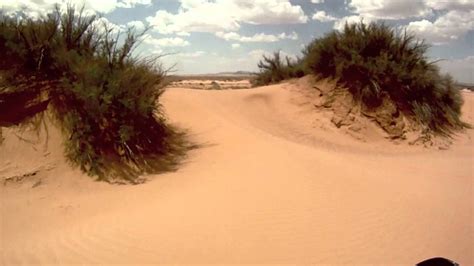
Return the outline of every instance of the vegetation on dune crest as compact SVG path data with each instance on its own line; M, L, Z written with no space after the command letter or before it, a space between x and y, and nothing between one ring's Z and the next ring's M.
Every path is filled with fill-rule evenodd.
M305 74L313 74L326 78L336 79L348 89L356 100L363 104L368 108L375 108L379 106L385 97L389 97L396 105L398 109L408 117L413 118L432 132L448 136L454 130L469 126L460 120L462 101L460 93L454 86L452 78L448 75L441 75L438 68L433 62L429 62L426 55L429 46L423 41L417 41L414 35L398 32L383 23L372 23L368 25L361 22L356 24L346 25L342 32L334 31L327 34L323 37L313 40L303 51L303 57L300 61L298 68L304 69ZM281 71L277 68L269 68L268 71L261 72L258 79L263 80L268 84L275 81L265 77L270 76L279 76ZM271 62L276 63L276 58Z
M286 55L284 62L281 58L281 54L279 50L271 56L263 55L263 59L258 63L258 67L260 71L255 79L253 79L253 85L258 86L280 82L280 81L291 78L295 78L304 76L305 72L304 72L302 63L301 58L293 61Z
M110 166L115 163L129 166L127 170L122 169L122 178L134 179L140 172L152 170L153 166L149 156L163 157L171 150L170 138L175 134L166 125L157 100L163 91L160 85L166 73L153 59L138 59L130 56L141 35L129 30L124 34L116 33L105 25L99 25L97 17L84 15L82 11L77 12L72 6L63 12L57 8L53 13L36 20L2 16L0 20L0 77L0 124L21 124L38 115L50 114L61 128L65 138L66 154L70 161L79 166L83 171L106 180L113 169L116 178L120 171Z

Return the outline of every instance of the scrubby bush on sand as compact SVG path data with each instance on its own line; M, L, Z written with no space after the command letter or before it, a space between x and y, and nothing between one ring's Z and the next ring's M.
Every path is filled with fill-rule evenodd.
M321 38L314 40L304 51L306 67L313 73L326 77L336 78L348 88L355 98L370 108L379 106L387 94L391 99L404 114L414 118L420 123L435 132L445 134L449 134L452 130L461 128L466 125L460 120L461 108L463 102L460 93L454 86L452 78L448 75L440 75L438 67L427 59L426 53L429 46L422 41L417 41L414 35L398 32L388 26L381 23L372 23L368 25L361 22L357 24L346 25L342 32L334 31Z
M281 53L278 51L273 54L273 56L269 56L263 55L262 60L258 64L259 72L256 77L253 81L253 84L257 86L275 83L279 82L286 79L300 77L304 76L303 65L299 59L294 62L286 55L284 62L281 58Z
M387 96L405 116L414 120L431 132L448 135L454 130L469 126L460 120L461 108L463 101L459 91L454 86L452 78L448 75L441 75L438 68L433 62L429 62L426 53L429 47L424 41L418 41L415 36L404 32L399 32L382 23L376 23L366 24L362 22L346 26L342 32L333 31L320 38L314 40L303 50L302 67L306 73L325 78L335 79L351 92L355 100L362 104L367 108L378 108ZM268 84L277 79L286 78L281 69L286 69L278 64L279 60L276 56L274 60L264 58L270 67L265 67L260 79L262 84Z
M152 170L152 162L146 159L167 155L171 148L170 140L173 133L166 125L157 100L163 91L160 85L166 73L153 59L138 59L130 56L140 36L129 29L125 34L116 33L105 25L100 25L96 17L87 15L70 7L64 13L57 8L53 13L36 20L2 16L0 20L0 64L1 84L0 99L3 116L1 121L13 124L23 123L32 117L47 110L63 131L67 158L87 173L103 179L109 178L112 170L114 177L134 179L140 172ZM111 165L129 166L120 176L120 171Z

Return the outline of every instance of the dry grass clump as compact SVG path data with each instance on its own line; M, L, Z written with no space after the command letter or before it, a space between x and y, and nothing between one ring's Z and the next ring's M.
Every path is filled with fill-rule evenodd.
M87 173L108 180L112 164L128 166L121 178L134 179L139 173L152 170L153 166L147 158L164 156L171 151L171 140L176 134L166 126L158 100L164 89L160 85L166 74L154 59L137 59L131 55L141 34L128 30L123 34L115 32L105 25L98 25L97 17L87 15L70 7L64 13L58 8L53 12L37 20L4 16L0 17L0 73L2 77L0 87L1 115L0 120L4 124L20 124L48 109L63 132L65 139L66 154L70 161Z

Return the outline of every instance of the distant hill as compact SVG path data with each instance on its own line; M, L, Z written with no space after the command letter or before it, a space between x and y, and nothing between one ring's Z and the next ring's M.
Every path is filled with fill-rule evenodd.
M256 75L256 73L255 72L245 71L237 71L233 72L221 72L214 74L217 75L238 75L249 76Z

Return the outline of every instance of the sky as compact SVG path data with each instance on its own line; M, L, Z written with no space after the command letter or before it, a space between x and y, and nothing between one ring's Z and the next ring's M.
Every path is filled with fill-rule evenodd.
M300 56L302 48L311 41L333 30L340 30L346 22L363 22L381 21L399 29L406 29L427 41L431 46L428 55L431 60L440 60L438 64L443 72L449 73L460 82L474 83L474 0L270 0L67 0L0 0L0 6L3 12L12 13L21 11L35 18L52 10L55 3L70 3L80 6L84 5L87 11L101 14L101 21L118 30L123 30L130 26L140 30L149 27L140 46L136 51L138 55L169 54L161 59L165 67L173 67L177 74L198 74L234 71L258 71L257 64L262 55L277 51L292 57Z

